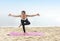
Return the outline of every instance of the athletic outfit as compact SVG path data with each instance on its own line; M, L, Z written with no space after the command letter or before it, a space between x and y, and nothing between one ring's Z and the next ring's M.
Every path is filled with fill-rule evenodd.
M25 19L21 19L21 24L23 28L24 34L26 32L25 29L25 25L29 25L30 23L27 18Z

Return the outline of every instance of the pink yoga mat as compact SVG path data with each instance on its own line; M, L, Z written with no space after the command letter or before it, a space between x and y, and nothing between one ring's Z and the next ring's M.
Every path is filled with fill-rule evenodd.
M8 34L6 35L13 36L44 36L44 33L42 32L25 32L27 33L19 32L11 32Z

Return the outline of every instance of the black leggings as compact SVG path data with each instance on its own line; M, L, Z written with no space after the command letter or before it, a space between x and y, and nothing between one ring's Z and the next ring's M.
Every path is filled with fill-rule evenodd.
M25 25L29 25L30 23L28 20L28 19L24 20L21 20L21 23L23 28L24 34L26 32L25 27Z

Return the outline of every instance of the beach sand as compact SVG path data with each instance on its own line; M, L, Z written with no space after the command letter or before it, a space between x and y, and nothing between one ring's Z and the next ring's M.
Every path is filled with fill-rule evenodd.
M14 32L12 31L17 32L23 32L22 29L22 28L15 27L17 28L13 27L0 27L0 41L60 41L60 27L33 27L29 28L31 27L26 27L26 31L29 32L43 32L44 34L44 36L10 36L6 35L10 32Z

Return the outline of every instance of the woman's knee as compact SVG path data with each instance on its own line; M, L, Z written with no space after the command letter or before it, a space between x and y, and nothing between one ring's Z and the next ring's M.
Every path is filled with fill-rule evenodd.
M29 21L28 25L31 24Z

